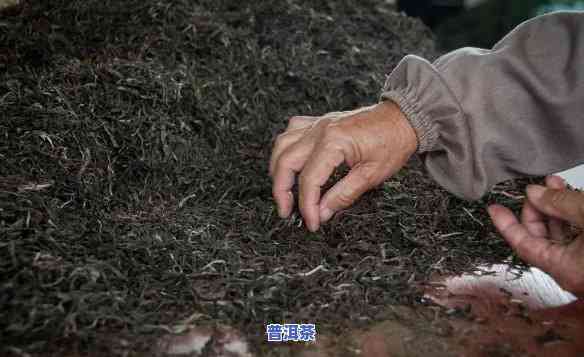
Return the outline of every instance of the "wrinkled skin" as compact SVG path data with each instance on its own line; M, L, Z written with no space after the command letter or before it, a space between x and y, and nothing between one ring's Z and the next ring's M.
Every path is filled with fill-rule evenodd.
M334 213L353 204L363 193L380 184L387 178L396 173L416 150L417 140L414 130L396 105L391 102L386 102L349 112L330 113L321 117L291 117L287 130L278 136L273 149L270 165L270 174L273 179L273 194L280 216L284 218L289 216L293 208L294 198L291 190L298 174L299 198L299 208L308 229L312 231L318 230L320 225L330 219ZM344 163L351 168L349 173L321 197L321 188L334 172L335 168Z
M400 170L415 152L418 144L416 133L399 108L393 102L384 102L349 112L337 112L318 117L299 116L291 118L285 132L279 135L274 145L270 163L270 174L273 179L273 193L280 217L285 218L291 214L294 203L292 189L298 177L299 198L299 208L308 230L315 231L337 212L353 204L360 196ZM534 185L528 187L526 200L519 220L508 208L494 204L487 209L497 229L522 259L548 273L565 289L580 297L584 296L584 232L568 242L564 228L567 223L584 229L584 193L568 190L560 177L551 176L546 179L546 187ZM321 188L331 176L336 167L344 163L350 167L349 173L326 192L321 192Z

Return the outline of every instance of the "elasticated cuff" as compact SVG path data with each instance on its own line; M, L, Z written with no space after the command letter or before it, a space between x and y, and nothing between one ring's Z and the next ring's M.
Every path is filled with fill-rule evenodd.
M422 110L416 105L416 101L407 97L407 94L396 90L391 90L382 93L381 100L390 100L398 105L414 129L416 133L418 141L417 153L422 153L430 151L435 146L438 135L436 130L434 130L428 118Z

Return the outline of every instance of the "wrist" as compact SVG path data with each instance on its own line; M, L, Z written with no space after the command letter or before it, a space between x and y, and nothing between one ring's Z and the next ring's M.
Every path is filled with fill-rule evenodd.
M374 110L379 112L382 118L390 123L391 130L399 132L399 136L402 141L402 144L409 156L413 155L417 150L418 146L418 138L415 130L405 115L397 104L390 100L384 100L374 106Z

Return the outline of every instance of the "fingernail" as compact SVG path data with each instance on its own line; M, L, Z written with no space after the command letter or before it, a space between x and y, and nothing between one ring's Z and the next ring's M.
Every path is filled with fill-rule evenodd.
M327 221L333 216L334 212L330 209L326 207L320 210L320 218L321 222L325 222Z
M527 192L528 198L532 199L533 200L540 200L543 196L546 190L546 188L542 186L538 185L528 185L526 190Z

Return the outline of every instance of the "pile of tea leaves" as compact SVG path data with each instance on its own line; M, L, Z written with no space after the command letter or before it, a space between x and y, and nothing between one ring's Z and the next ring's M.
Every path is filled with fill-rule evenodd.
M484 209L487 201L498 200L517 208L522 183L509 183L481 201L467 204L436 186L417 161L311 235L296 212L288 221L277 218L267 166L274 136L283 129L289 116L351 109L376 102L385 77L405 54L414 53L429 58L436 56L432 36L420 22L396 13L383 0L283 0L261 1L233 0L41 0L27 2L0 17L0 335L2 353L60 355L74 351L78 354L126 355L128 351L147 351L149 341L172 330L179 320L198 325L224 324L240 328L250 339L261 340L265 322L301 321L317 323L320 331L335 331L372 322L387 304L415 304L419 295L415 286L434 273L463 272L480 263L501 262L511 253L494 231Z

